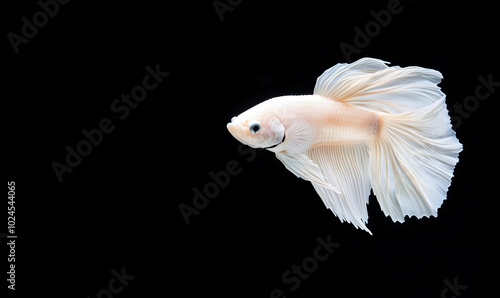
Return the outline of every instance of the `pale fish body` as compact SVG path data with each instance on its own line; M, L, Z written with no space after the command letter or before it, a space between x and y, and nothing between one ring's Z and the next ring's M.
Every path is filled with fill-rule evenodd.
M338 64L324 72L318 79L312 95L284 96L270 99L255 106L231 120L227 127L231 134L239 141L254 148L264 148L272 151L288 170L311 183L327 207L343 221L349 222L371 233L366 226L368 218L366 205L372 188L384 213L396 221L404 221L404 216L437 216L437 211L445 198L462 147L452 130L445 103L445 96L437 85L441 79L441 74L434 70L417 67L388 67L383 60L364 58L350 64Z

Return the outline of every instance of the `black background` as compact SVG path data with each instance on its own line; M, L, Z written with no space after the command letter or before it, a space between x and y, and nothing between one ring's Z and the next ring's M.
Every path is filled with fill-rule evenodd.
M342 41L354 45L355 27L364 28L373 18L369 12L387 9L388 1L243 1L220 19L211 1L103 2L73 1L59 7L59 12L15 53L8 37L9 32L21 34L23 15L30 19L40 8L36 1L16 2L2 8L4 47L3 103L7 129L3 143L7 180L16 182L16 293L17 297L28 297L28 292L59 297L99 297L104 297L114 269L136 277L116 297L201 297L269 297L272 289L282 289L287 297L435 297L453 297L453 291L444 292L446 280L467 286L459 297L484 297L484 293L498 293L495 278L488 270L496 257L494 240L498 234L494 209L498 195L494 191L497 163L496 153L498 90L477 105L457 128L457 135L464 147L446 200L440 209L438 218L409 219L402 225L384 216L373 196L370 200L368 225L374 236L339 221L323 204L309 183L294 177L269 151L257 151L255 158L238 152L238 143L224 127L231 117L264 100L279 95L312 93L316 79L325 69L346 60L339 46ZM444 76L441 86L450 108L475 92L479 75L500 82L497 12L496 6L488 1L451 1L441 5L433 1L400 1L401 11L350 60L366 57L379 58L401 66L415 65L439 70ZM116 128L59 183L51 164L55 161L64 163L67 145L74 148L85 138L81 131L97 128L102 118L110 118ZM240 171L187 225L178 208L181 203L192 205L193 188L202 189L213 180L208 173L224 171L228 163L237 163ZM142 83L148 65L170 74L122 121L109 108L113 101ZM293 266L312 256L319 237L341 244L294 292L281 276ZM0 272L8 271L7 248L2 238L2 266ZM0 284L7 289L6 273Z

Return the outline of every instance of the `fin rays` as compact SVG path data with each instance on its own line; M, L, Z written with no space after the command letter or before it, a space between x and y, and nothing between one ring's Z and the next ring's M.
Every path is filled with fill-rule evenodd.
M364 58L350 64L339 64L325 71L318 79L314 90L315 94L351 104L372 111L391 113L400 113L427 106L445 95L437 85L442 79L441 73L435 70L412 66L403 68L397 66L389 67L382 60L370 58Z
M444 200L453 175L454 166L458 161L458 155L462 147L452 132L443 96L443 98L431 105L409 113L392 115L385 115L384 131L378 140L370 145L370 167L372 187L382 210L395 221L404 222L404 215L420 217L425 216L437 216L437 210Z
M313 183L314 188L320 196L327 207L342 221L346 221L370 233L366 225L368 218L367 207L370 191L370 185L368 165L368 147L364 144L358 144L354 145L350 145L326 147L317 147L309 150L307 154L321 169L323 173L332 184L340 189L340 193L333 192L316 183Z
M364 58L350 64L338 64L324 72L318 79L314 90L315 94L353 105L379 114L384 123L380 134L375 141L368 142L366 148L361 145L348 145L333 147L322 147L310 149L307 153L319 167L328 181L340 189L340 194L331 191L314 182L313 185L327 207L343 221L347 221L369 232L365 225L368 218L366 207L371 187L383 212L395 221L403 222L405 216L437 216L437 211L446 197L458 156L462 148L452 129L446 107L444 94L437 85L443 76L438 71L417 67L388 67L384 61L370 58Z

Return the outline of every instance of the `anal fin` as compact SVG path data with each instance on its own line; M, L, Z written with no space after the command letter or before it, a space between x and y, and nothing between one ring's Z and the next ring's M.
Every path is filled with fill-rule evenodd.
M368 146L365 144L351 144L349 145L316 147L309 150L307 154L314 163L318 165L322 172L331 183L340 189L340 193L329 190L316 183L312 183L315 189L323 201L327 208L331 210L341 221L346 221L372 234L366 226L368 218L367 206L369 198L371 186L369 174L369 161Z

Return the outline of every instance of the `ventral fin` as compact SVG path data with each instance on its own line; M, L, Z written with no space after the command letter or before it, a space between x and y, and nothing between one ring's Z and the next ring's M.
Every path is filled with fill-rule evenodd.
M276 153L276 157L281 161L288 170L298 177L311 182L324 188L329 190L340 194L339 189L333 186L328 182L318 166L305 154L299 154L295 155L280 153Z

